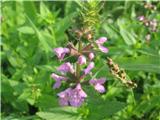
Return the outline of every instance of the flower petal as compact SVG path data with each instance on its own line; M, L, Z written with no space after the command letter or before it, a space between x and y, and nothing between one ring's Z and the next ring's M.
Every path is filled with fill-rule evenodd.
M106 37L102 37L97 40L96 41L97 44L101 45L108 40L107 39Z
M58 67L57 70L61 72L66 72L64 73L69 72L74 73L74 71L73 67L70 62L66 62L68 63L65 63Z
M98 46L101 52L108 53L108 48L105 47L101 45Z
M104 93L105 91L105 90L104 86L100 84L97 84L94 86L95 90L96 90L101 93Z
M90 73L90 72L94 67L94 62L92 62L86 67L88 68L84 69L84 71L85 75L89 73Z
M56 81L56 82L53 87L55 89L60 87L61 85L61 81Z
M60 48L56 48L53 50L59 59L62 60L64 58L65 54L70 52L71 51L67 48L58 47Z

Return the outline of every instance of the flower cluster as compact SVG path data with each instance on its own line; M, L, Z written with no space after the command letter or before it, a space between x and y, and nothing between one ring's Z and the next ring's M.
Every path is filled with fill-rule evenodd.
M105 91L105 87L103 86L106 80L105 78L101 78L97 79L96 78L89 80L84 80L84 79L87 75L91 75L91 71L95 66L93 59L94 60L96 50L97 50L107 54L108 50L103 44L107 41L107 38L106 37L102 37L100 38L94 42L90 42L90 43L83 47L82 47L81 51L77 50L76 48L72 46L68 46L65 48L60 47L53 50L59 60L64 60L64 58L67 54L71 56L73 56L78 59L77 60L75 63L66 62L59 66L57 69L58 74L54 73L51 74L51 77L55 80L55 84L53 85L53 89L56 89L60 87L62 83L63 82L64 82L68 83L70 87L63 91L59 93L58 94L59 99L59 103L61 106L65 106L69 105L77 107L82 106L80 105L84 102L87 95L83 90L81 85L84 84L89 84L95 88L95 90L99 92L100 93L104 93ZM80 69L81 67L85 69Z
M140 16L138 17L139 21L140 21L153 32L156 32L157 30L157 28L158 24L156 19L150 20L148 19L144 16Z
M154 16L156 15L152 15L155 14L156 14L156 10L157 10L156 6L151 3L145 2L144 4L144 8L148 10L149 13L154 13L152 14L149 14L151 15L147 17L146 17L143 15L139 16L138 19L141 23L143 23L144 26L146 26L148 32L145 37L146 41L149 42L151 38L151 33L153 32L157 32L158 28L158 21L155 19L150 19L149 20L150 16Z

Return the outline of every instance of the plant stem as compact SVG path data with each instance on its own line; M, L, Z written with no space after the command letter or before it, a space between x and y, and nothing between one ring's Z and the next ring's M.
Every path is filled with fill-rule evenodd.
M80 74L81 68L80 64L77 63L76 66L76 75L78 79L77 81L79 84L80 80ZM82 42L80 40L78 43L78 52L81 53L82 51Z

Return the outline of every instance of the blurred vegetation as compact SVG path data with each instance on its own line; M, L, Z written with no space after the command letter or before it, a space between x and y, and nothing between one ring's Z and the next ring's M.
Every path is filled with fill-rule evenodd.
M151 2L158 8L155 10L149 10L144 8L144 2L136 1L129 2L127 1L111 2L113 1L102 2L103 6L100 12L100 17L99 24L94 35L94 39L105 35L109 40L105 44L109 49L109 53L106 55L98 54L95 62L97 67L93 70L97 77L103 76L105 75L108 81L105 86L107 90L106 94L100 95L92 91L92 88L85 88L88 95L86 104L79 108L65 107L67 108L59 107L57 100L56 93L62 90L53 90L52 86L54 82L50 77L50 75L60 63L52 51L52 49L58 46L66 46L68 41L73 41L69 33L68 34L70 28L74 27L75 22L80 6L75 1L50 1L46 2L34 1L2 1L1 10L1 43L0 41L1 49L1 116L3 120L39 120L43 119L48 120L78 120L76 119L87 120L160 120L160 26L158 26L157 32L152 32L150 42L146 41L145 37L148 32L145 26L138 21L137 16L144 15L151 19L156 19L160 23L160 2ZM106 58L107 56L111 57L121 67L125 69L130 79L137 83L138 87L132 90L125 87L116 79L111 75L106 64Z

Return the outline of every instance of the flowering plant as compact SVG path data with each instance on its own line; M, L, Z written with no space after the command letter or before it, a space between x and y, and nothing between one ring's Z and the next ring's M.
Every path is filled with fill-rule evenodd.
M86 76L91 74L92 68L93 70L95 66L94 61L94 59L96 52L97 49L102 52L106 54L108 52L108 48L104 47L103 45L107 40L107 38L106 37L102 37L100 38L94 42L94 41L86 45L84 43L83 45L81 41L78 42L79 46L78 51L72 44L72 47L68 47L64 48L60 47L53 50L54 52L57 56L59 60L63 60L64 58L67 54L70 55L74 56L78 60L74 63L66 62L61 65L57 68L58 74L52 73L51 77L56 81L53 87L55 89L60 87L62 82L63 81L64 81L70 85L71 84L72 84L70 87L63 91L59 93L58 92L60 106L61 105L64 106L69 105L77 107L81 105L84 101L87 96L87 94L83 91L82 86L82 84L87 83L93 86L97 92L98 91L100 93L104 93L105 91L105 87L103 86L104 82L105 84L106 78L100 78L96 79L96 78L89 80L84 80ZM80 68L85 68L83 69Z

